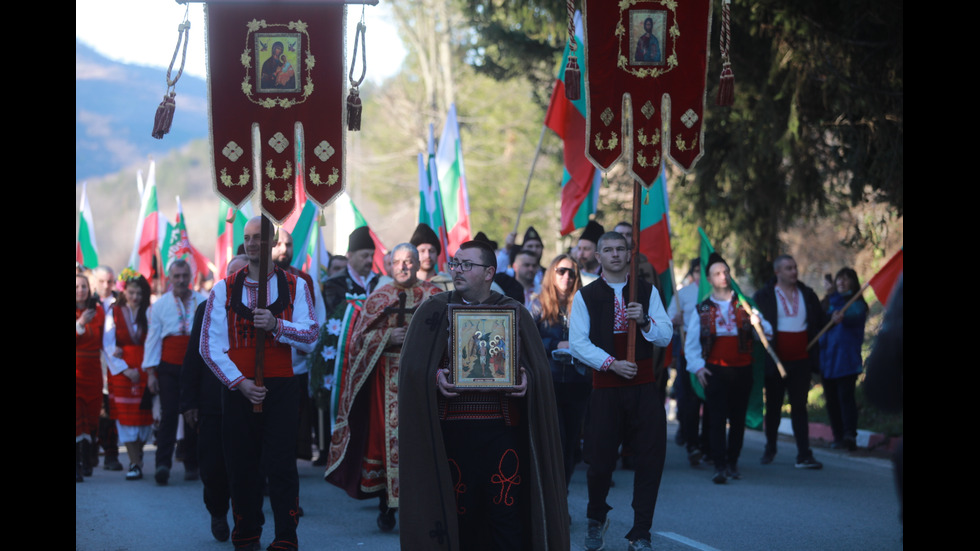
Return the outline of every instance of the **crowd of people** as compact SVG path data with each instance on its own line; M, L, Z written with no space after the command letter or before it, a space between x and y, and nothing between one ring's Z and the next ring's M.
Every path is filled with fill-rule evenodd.
M651 549L651 528L665 461L667 368L676 369L671 394L677 398L678 443L685 446L691 466L712 465L715 484L741 479L739 461L753 381L753 349L759 341L770 351L765 364L765 451L760 463L773 463L785 395L789 401L799 469L821 469L810 448L806 402L813 372L821 375L836 448L855 450L857 433L856 380L862 368L861 348L868 311L854 269L843 268L827 284L824 301L799 280L796 261L786 254L774 259L772 280L754 295L755 309L732 287L729 263L718 254L694 262L668 305L651 264L633 250L633 227L624 221L609 232L592 220L572 249L546 262L544 241L532 226L522 237L510 233L501 248L482 232L449 255L435 232L424 224L388 254L386 274L372 272L375 245L366 226L351 233L346 254L333 256L321 282L292 266L292 237L283 229L263 242L263 218L246 224L243 249L207 294L194 291L189 263L179 259L165 268L168 291L153 299L147 278L127 267L116 280L110 267L76 271L76 483L90 476L103 448L105 470L124 470L127 481L144 478L143 446L155 441L154 482L168 485L175 452L184 463L186 480L202 480L213 536L240 549L261 549L263 491L272 505L275 537L268 549L297 549L300 508L297 458L325 467L324 478L356 499L378 499L377 528L391 532L401 516L400 539L405 549L569 549L567 493L578 462L588 462L587 550L604 549L613 471L620 459L634 470L632 526L625 536L630 550ZM698 301L702 277L711 291ZM125 448L128 467L118 461L120 443ZM440 271L439 256L448 257L448 272Z

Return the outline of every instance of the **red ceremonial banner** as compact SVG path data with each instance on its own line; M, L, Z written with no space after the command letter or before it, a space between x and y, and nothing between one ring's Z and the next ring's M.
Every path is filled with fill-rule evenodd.
M597 167L607 171L624 153L624 142L632 140L632 157L629 161L630 170L635 178L649 188L659 175L664 154L686 170L691 169L703 153L703 123L711 7L711 0L584 0L587 120L586 124L587 146L586 154ZM625 95L630 98L630 111L624 104Z
M257 188L261 194L261 210L280 225L295 207L298 186L305 186L308 197L322 207L328 205L344 188L344 166L346 73L344 62L345 6L341 3L234 3L212 2L207 5L209 94L212 155L216 193L240 208Z

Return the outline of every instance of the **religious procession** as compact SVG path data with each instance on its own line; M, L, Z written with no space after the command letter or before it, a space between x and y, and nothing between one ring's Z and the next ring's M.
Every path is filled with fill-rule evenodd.
M531 2L534 19L519 8L478 1L323 0L290 2L203 0L206 52L203 78L184 74L194 36L190 6L183 8L162 100L143 108L142 131L154 146L207 137L200 159L188 163L172 151L139 166L136 190L113 187L97 151L76 156L76 549L299 549L518 550L903 548L903 285L901 15L879 18L891 2L871 2L866 13L786 13L724 1ZM815 30L805 43L791 44L802 21L816 19L857 40L898 40L897 66L866 71L857 51L838 51L825 59L846 74L821 73L789 52L838 46ZM91 527L93 511L113 519L123 498L108 492L109 479L153 514L132 514L133 541L120 526ZM111 64L77 38L76 80L98 63ZM372 81L371 69L402 48L406 56L390 78ZM391 21L403 43L367 29ZM890 91L839 99L860 86ZM873 50L883 65L894 62L894 51ZM201 176L184 176L179 165L199 165ZM772 65L786 71L776 92ZM76 113L88 109L79 83ZM162 205L176 195L173 222ZM855 130L882 120L877 134ZM195 117L206 136L185 127ZM469 28L466 39L445 30Z

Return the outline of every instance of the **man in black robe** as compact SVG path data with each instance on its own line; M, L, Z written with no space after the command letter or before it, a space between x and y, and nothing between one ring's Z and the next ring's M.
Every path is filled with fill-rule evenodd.
M495 271L494 251L483 242L473 241L461 245L451 266L455 290L437 295L424 302L414 316L403 346L399 379L399 432L401 463L401 546L405 549L561 549L569 549L568 514L556 409L547 358L539 335L527 309L517 307L520 375L517 388L510 392L462 392L449 382L449 304L519 305L516 301L489 290Z

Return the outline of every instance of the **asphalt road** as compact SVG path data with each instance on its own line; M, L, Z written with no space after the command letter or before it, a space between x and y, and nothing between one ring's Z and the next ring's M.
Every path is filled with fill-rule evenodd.
M667 459L653 527L653 547L664 550L903 550L903 530L897 519L899 513L889 460L815 447L816 458L825 464L820 471L794 469L795 448L790 438L783 439L773 465L759 465L765 438L758 431L748 431L740 466L744 478L717 486L710 481L711 467L690 468L683 449L672 443L676 424L669 424ZM152 479L153 448L147 447L147 476L141 481L125 482L123 472L107 472L100 467L84 483L76 484L76 551L157 550L211 551L231 548L231 543L218 543L210 535L209 517L203 505L201 482L184 482L182 465L176 462L170 485L158 487ZM302 549L327 550L399 550L398 529L385 535L376 528L377 500L356 501L322 479L322 469L299 460L301 503L305 513L297 529ZM632 472L617 469L609 499L611 525L606 537L607 550L626 550L627 543L623 536L630 529ZM586 504L585 467L581 464L573 477L569 497L572 550L583 549ZM262 540L263 545L271 544L272 532L270 523ZM271 510L266 500L265 513L271 523Z

